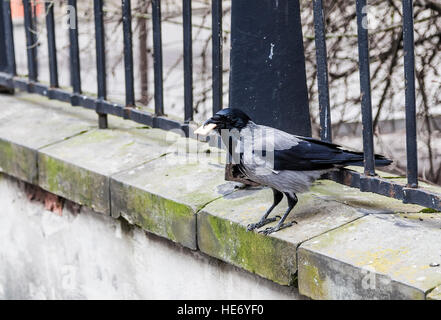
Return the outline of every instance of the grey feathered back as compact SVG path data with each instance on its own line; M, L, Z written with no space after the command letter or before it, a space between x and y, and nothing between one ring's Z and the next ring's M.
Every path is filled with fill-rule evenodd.
M249 121L248 125L240 131L240 141L238 141L234 150L236 154L241 154L241 169L244 175L251 180L266 186L271 187L282 192L297 193L305 192L309 189L310 185L324 173L331 170L296 171L288 170L282 170L278 171L274 170L274 150L284 150L289 149L299 144L299 138L280 130L266 126L258 125L251 121Z

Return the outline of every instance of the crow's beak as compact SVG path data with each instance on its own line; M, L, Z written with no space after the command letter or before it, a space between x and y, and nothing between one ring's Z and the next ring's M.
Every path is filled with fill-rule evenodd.
M216 128L217 125L213 123L209 123L211 124L203 125L197 129L194 133L199 135L203 135L205 136L209 134L209 132Z
M216 128L217 126L217 124L213 123L207 123L210 121L206 121L205 123L194 132L196 134L205 136L209 134L209 132Z

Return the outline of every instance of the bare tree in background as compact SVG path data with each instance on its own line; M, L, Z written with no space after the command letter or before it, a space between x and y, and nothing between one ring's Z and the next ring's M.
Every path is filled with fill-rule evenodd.
M419 143L420 171L421 178L440 183L441 177L440 160L441 148L434 146L435 138L441 145L439 115L441 115L441 80L439 70L441 55L441 4L435 1L425 0L415 0L414 4L416 76L417 92L417 111ZM401 0L368 1L369 8L368 13L370 24L369 37L374 126L377 141L381 141L380 121L404 119L404 91L403 40ZM325 1L326 24L329 67L329 78L334 131L337 141L339 138L339 129L344 123L358 122L361 117L358 71L357 33L356 24L355 1L336 0L338 1ZM317 103L318 95L316 82L315 55L315 46L313 34L312 1L301 1L304 30L305 51L310 99L313 105ZM405 158L404 150L397 154L395 146L388 145L380 147L385 153L397 160L396 171L404 173L406 163L399 158ZM313 112L312 119L317 130L319 125L318 114ZM394 137L404 141L404 135ZM391 143L398 144L398 140Z
M400 123L404 117L404 90L402 18L401 0L373 0L368 2L372 96L374 125L378 150L395 159L395 172L404 173L405 163L404 137ZM441 183L440 157L441 153L441 76L441 3L437 0L414 0L418 137L420 178ZM339 0L324 0L327 38L331 109L335 141L343 141L349 134L341 128L361 121L355 1ZM210 62L211 0L193 0L193 12L194 86L195 119L201 119L209 115L211 108L211 67ZM153 77L149 76L153 69L151 43L151 0L135 0L132 10L135 52L136 82L136 98L141 107L153 105ZM307 77L313 127L317 137L319 125L313 14L312 0L299 0L301 5ZM179 103L173 102L173 96L177 102L183 89L182 74L182 53L177 49L183 46L175 40L170 41L163 28L164 59L168 59L164 67L165 102L167 113L182 114ZM117 71L122 61L121 0L106 0L105 5L106 41L109 54L108 83L121 81L121 74ZM84 1L78 4L80 35L89 36L90 40L80 42L82 54L81 58L82 66L93 65L93 21L93 3ZM175 0L162 0L162 26L176 26L176 33L182 33L182 2ZM224 17L225 56L228 57L229 28L228 24L231 0L224 0ZM224 66L224 94L228 95L228 60ZM59 18L63 15L65 1L55 1ZM390 123L396 133L389 138L384 123ZM359 137L354 132L348 136L353 140ZM115 85L113 91L123 90L121 85ZM44 39L43 31L41 35L38 39ZM89 28L83 27L89 21Z

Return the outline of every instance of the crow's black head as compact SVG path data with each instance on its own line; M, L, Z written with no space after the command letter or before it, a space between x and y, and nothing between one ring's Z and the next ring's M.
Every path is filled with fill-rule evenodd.
M205 122L204 125L212 124L216 125L215 129L219 131L223 129L230 129L228 130L235 129L240 130L246 126L251 119L242 111L238 109L231 108L227 108L219 111L212 117Z

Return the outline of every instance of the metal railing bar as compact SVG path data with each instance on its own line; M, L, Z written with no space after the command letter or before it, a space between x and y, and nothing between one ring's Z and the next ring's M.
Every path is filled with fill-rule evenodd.
M45 1L45 10L47 35L48 47L49 68L50 80L50 85L55 88L59 86L58 75L57 57L56 40L55 34L54 11L54 2L50 1Z
M97 111L98 105L100 105L100 112L107 115L108 114L131 120L144 125L157 127L165 130L176 129L180 129L185 130L188 126L187 124L161 116L157 116L147 111L131 108L127 108L120 104L84 95L79 95L60 88L51 88L50 86L39 83L34 83L26 78L16 77L18 76L13 77L9 74L4 72L0 72L0 85L10 88L15 88L33 93L36 93L49 98L69 103L72 101L73 97L77 97L78 106Z
M67 0L70 8L69 16L75 20L73 21L69 21L69 30L70 52L71 81L74 94L72 98L71 105L79 105L79 100L76 95L80 95L82 91L81 88L81 84L80 61L79 54L78 31L77 6L77 0Z
M222 109L223 103L223 83L222 79L223 75L223 54L222 50L223 46L222 31L222 0L212 0L212 89L213 93L212 100L212 110L214 115L217 112Z
M192 11L191 0L183 0L183 37L184 69L184 121L188 123L193 120L193 70L192 47Z
M418 187L418 169L417 146L416 113L415 80L415 67L414 44L413 0L402 0L403 10L403 38L404 60L405 90L406 132L407 169L408 186L414 188Z
M38 81L38 68L37 53L37 49L36 28L34 24L33 11L31 7L32 3L32 0L23 0L24 16L24 24L25 28L27 57L28 71L28 76L31 81Z
M155 113L158 117L164 115L163 94L163 74L162 51L162 46L161 23L161 0L152 0L152 12L153 34L153 43L154 77L154 91L155 109Z
M103 0L94 0L94 11L95 29L96 51L97 84L97 94L99 100L106 100L107 96L106 75L106 66L105 43L105 39L103 19ZM108 123L106 115L99 112L100 106L101 105L97 105L98 120L99 128L104 129L108 127Z
M371 176L375 175L374 154L373 135L372 112L371 92L370 75L369 55L368 32L366 6L368 1L364 0L356 0L356 12L357 16L358 38L359 66L360 79L361 101L362 114L363 134L364 167L365 174Z
M153 46L154 53L155 107L154 113L129 107L135 106L133 49L132 45L131 0L121 0L124 36L124 56L126 97L124 105L107 101L105 39L103 16L103 8L104 0L94 0L94 8L96 43L97 96L82 95L78 35L77 0L68 0L70 15L72 19L69 31L72 91L59 88L58 77L53 1L45 0L49 63L50 85L38 83L38 75L36 15L36 0L23 0L28 70L27 78L16 76L16 69L10 1L6 0L2 2L4 23L2 31L7 42L5 48L8 67L0 72L0 85L7 88L23 90L96 111L99 115L99 128L107 128L107 115L112 115L137 122L141 124L166 130L181 129L187 137L192 135L190 122L193 118L194 110L193 106L192 43L192 11L191 0L183 0L184 93L184 121L177 121L164 116L163 94L164 90L161 24L161 0L152 0ZM413 0L402 0L403 12L403 36L405 87L407 179L389 179L376 176L373 140L372 109L369 56L369 36L367 22L367 0L356 0L357 32L358 42L364 159L364 174L346 169L330 173L327 178L346 185L401 200L406 203L413 203L441 211L441 195L430 191L426 187L418 188L418 176L415 69ZM321 138L326 141L332 141L326 39L323 0L313 0L318 85L320 110ZM222 108L223 91L222 76L222 0L211 0L212 10L212 67L213 113Z
M10 1L3 1L2 6L3 4L3 10L4 32L6 44L6 55L7 59L8 71L11 75L16 75L15 49L14 46L13 27L12 23L11 6Z
M325 141L332 142L332 137L331 116L330 109L329 86L328 76L327 55L325 25L323 4L322 0L314 0L313 3L314 18L315 38L316 51L317 73L317 78L319 97L320 121L321 128L320 135L321 139Z
M371 192L401 200L406 203L412 203L437 210L441 211L441 195L422 189L409 188L398 182L384 178L367 176L351 170L345 169L339 171L331 172L326 178L348 186L358 188L362 191L366 191ZM178 129L184 130L189 125L160 116L159 117L146 111L134 109L127 109L122 105L86 96L81 96L78 100L80 106L94 110L101 103L101 113L108 114L128 119L144 125L157 127L165 130ZM44 96L69 103L72 99L73 93L62 89L49 87L39 83L31 83L27 78L11 77L9 73L0 72L0 85L23 90L33 89L30 91Z
M122 9L123 25L124 47L124 58L125 80L126 107L135 107L134 81L133 56L132 41L132 34L131 11L131 0L122 0Z

